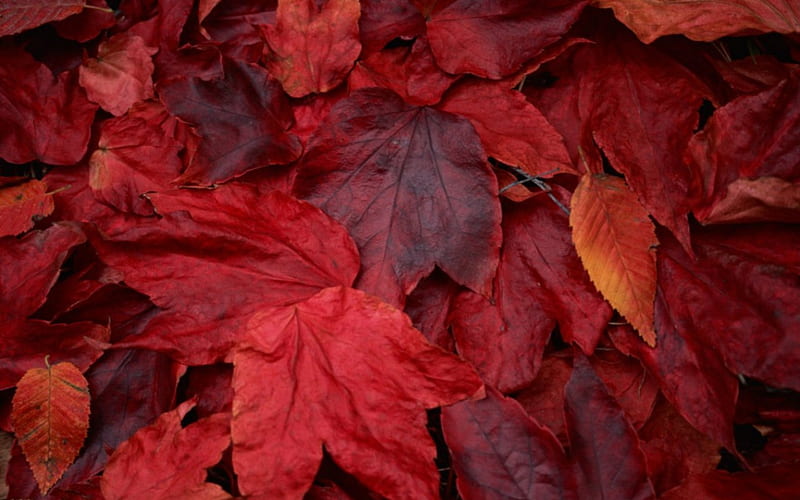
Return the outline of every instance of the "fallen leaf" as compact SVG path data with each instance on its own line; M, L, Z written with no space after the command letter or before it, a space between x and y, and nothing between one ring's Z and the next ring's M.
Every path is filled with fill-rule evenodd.
M56 0L52 1L40 0L20 0L0 6L0 36L12 35L50 22L62 19L82 11L85 5L84 0Z
M54 210L54 204L52 194L47 192L47 183L37 180L30 180L20 184L0 187L0 237L7 236L15 236L32 228L36 218L47 216Z
M234 353L233 460L242 494L268 498L298 498L310 488L322 457L323 446L335 462L367 487L389 498L434 498L438 489L438 474L434 465L435 447L425 428L425 409L450 404L473 395L483 386L468 364L428 343L402 312L362 292L344 287L328 288L293 306L261 309L249 322L245 339Z
M206 469L216 464L222 457L223 452L230 444L229 426L230 415L218 414L199 420L182 429L181 421L194 406L194 402L188 401L183 403L174 410L163 414L152 424L139 430L131 439L120 445L108 461L101 480L102 494L109 500L129 498L168 498L177 499L220 500L233 498L218 485L206 481Z
M275 26L267 25L263 31L270 50L267 55L267 68L281 83L285 91L292 97L302 97L311 93L324 93L339 85L350 71L361 50L361 45L358 38L358 23L360 8L358 0L279 0Z
M360 248L362 271L356 286L399 307L420 280L438 266L457 282L481 293L488 294L497 263L500 240L500 210L494 178L474 129L465 119L430 108L407 106L395 93L382 89L364 89L336 104L311 141L297 175L294 191L299 197L317 205L346 227Z
M656 334L653 327L656 278L655 254L653 248L657 243L653 225L644 209L622 179L602 174L586 174L582 178L571 200L570 224L576 249L593 283L614 308L625 317L649 345L655 346Z
M90 396L87 381L76 366L67 362L50 365L45 357L45 368L29 369L18 383L12 404L11 421L18 441L33 472L41 492L46 494L74 461L85 440L89 423Z

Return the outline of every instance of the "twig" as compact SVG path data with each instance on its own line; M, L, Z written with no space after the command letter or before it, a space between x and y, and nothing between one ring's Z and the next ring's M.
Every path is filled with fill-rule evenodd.
M559 201L552 192L552 188L538 176L532 176L526 172L516 167L506 165L503 167L514 172L520 179L500 189L501 194L515 186L529 182L534 185L547 194L550 199L563 211L569 216L570 212L568 208ZM557 169L553 169L540 175L548 175L557 172Z

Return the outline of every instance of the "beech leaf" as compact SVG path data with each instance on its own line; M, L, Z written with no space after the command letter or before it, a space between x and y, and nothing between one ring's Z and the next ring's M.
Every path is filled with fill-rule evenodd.
M614 308L625 317L649 345L655 346L656 336L653 325L656 278L656 265L653 247L658 244L653 225L644 209L622 179L601 174L586 174L582 178L571 200L570 224L576 249L593 283Z
M42 493L46 494L74 461L84 442L89 424L90 398L88 383L76 366L68 362L50 365L45 358L46 368L29 369L18 383L12 404L11 420L18 442L24 453Z
M34 218L50 215L54 208L52 193L48 193L46 183L38 180L31 180L22 184L0 187L0 237L17 235L33 227Z

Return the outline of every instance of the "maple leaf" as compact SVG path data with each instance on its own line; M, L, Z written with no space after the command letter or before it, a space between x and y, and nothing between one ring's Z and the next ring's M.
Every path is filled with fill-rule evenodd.
M403 313L357 290L339 287L326 289L294 306L264 309L252 316L245 339L233 355L234 371L233 382L234 392L232 431L234 446L233 459L242 493L269 498L296 498L309 489L322 457L322 445L334 460L366 486L384 496L399 498L434 498L439 481L433 462L436 450L424 427L425 409L452 403L474 394L482 385L471 367L427 342Z
M18 383L12 404L11 421L18 441L30 465L42 493L46 494L75 459L85 440L89 423L90 398L87 381L76 366L67 362L50 365L45 357L46 368L29 369Z
M157 52L157 48L148 47L142 38L126 33L121 33L100 44L96 57L87 61L79 68L79 82L85 89L90 100L99 104L107 111L116 116L121 116L135 103L153 97L153 86L151 78L154 68L151 56Z
M718 2L711 6L702 0L688 0L676 3L669 0L592 0L594 6L612 8L616 17L626 24L644 43L649 43L661 36L673 34L681 34L691 39L701 41L712 41L723 37L764 32L794 33L800 30L800 16L791 3L771 0L727 0Z
M453 467L456 472L458 489L463 498L513 498L576 499L575 481L561 445L552 433L526 414L520 405L491 388L487 388L486 398L478 401L465 401L442 410L442 429L453 457Z
M296 195L320 207L346 227L358 245L361 253L362 271L356 286L399 306L414 286L437 265L457 282L481 293L488 294L497 263L500 240L500 211L494 178L474 129L465 119L429 108L408 106L393 92L382 89L368 89L355 92L335 105L312 139L300 165L294 187Z
M6 3L0 6L0 36L12 35L50 22L62 19L82 11L85 6L85 0L21 0L11 3Z
M281 83L285 91L292 97L302 97L311 93L324 93L339 85L350 71L361 50L361 45L358 38L358 22L360 10L359 0L324 0L320 2L313 0L279 0L275 26L269 25L264 28L264 34L270 50L267 56L267 68Z
M255 168L270 165L288 163L296 159L300 153L300 142L286 130L292 123L292 115L286 97L281 93L278 85L263 68L246 63L224 59L224 77L208 81L199 77L179 78L159 87L159 93L169 112L196 126L202 140L192 163L178 180L182 183L213 184L226 181Z
M625 317L649 345L654 346L656 339L653 326L656 277L656 266L653 248L657 243L653 225L644 209L622 179L601 174L585 174L571 199L570 225L576 249L592 281L605 298Z
M158 498L220 500L233 498L218 485L206 482L206 469L216 464L230 443L229 427L230 415L219 414L199 420L182 429L181 421L196 404L192 401L186 401L174 410L163 414L152 424L139 430L132 438L121 445L110 458L102 476L101 485L103 497L111 500L135 497L142 498Z
M129 340L128 344L169 353L187 364L209 364L224 359L243 331L251 315L262 308L293 303L304 299L329 286L352 284L358 269L358 257L355 247L343 228L315 207L278 192L263 195L256 189L243 185L227 185L219 189L202 193L183 190L170 194L150 195L156 210L164 217L160 220L134 221L135 225L122 229L109 240L96 237L92 240L100 256L109 266L122 272L126 284L150 297L163 311L150 322L144 332Z
M36 180L31 180L20 184L0 186L0 237L17 235L33 227L34 218L49 215L54 209L52 193L48 193L46 183Z

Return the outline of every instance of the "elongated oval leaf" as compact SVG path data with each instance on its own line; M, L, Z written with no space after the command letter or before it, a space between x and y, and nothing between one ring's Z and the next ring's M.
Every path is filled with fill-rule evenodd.
M87 381L76 366L68 361L44 367L28 370L19 382L12 403L11 420L15 433L41 491L45 493L59 480L65 471L74 461L86 437L89 423L90 397Z
M608 302L625 317L649 345L655 346L655 332L653 328L656 279L655 255L652 249L657 243L653 225L644 209L622 179L601 174L583 176L571 200L570 224L575 247L592 281Z

